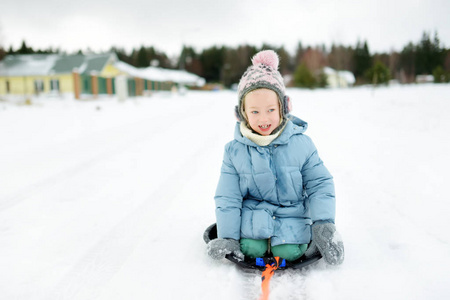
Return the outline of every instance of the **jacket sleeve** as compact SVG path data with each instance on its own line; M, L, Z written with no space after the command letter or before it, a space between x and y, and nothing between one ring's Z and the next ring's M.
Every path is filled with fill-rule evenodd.
M335 219L335 192L333 178L323 163L318 154L315 146L309 137L305 136L307 139L308 157L301 170L304 188L309 199L310 207L310 215L313 223L317 221L325 221L334 223Z
M221 173L215 196L216 214L218 238L231 238L236 240L240 240L241 214L242 204L243 198L240 191L239 182L239 176L230 158L229 153L230 144L226 144L224 157L221 169Z

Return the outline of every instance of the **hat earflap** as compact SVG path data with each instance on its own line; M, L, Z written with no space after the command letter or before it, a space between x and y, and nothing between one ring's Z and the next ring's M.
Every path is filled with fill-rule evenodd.
M240 106L236 105L234 111L236 119L237 119L240 123L242 120L241 116L239 112L239 107Z
M289 96L285 95L284 97L283 106L283 115L285 116L289 114L291 112L292 108L292 104Z

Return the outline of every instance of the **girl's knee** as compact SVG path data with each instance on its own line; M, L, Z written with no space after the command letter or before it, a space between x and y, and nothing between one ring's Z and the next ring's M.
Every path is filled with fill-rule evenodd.
M266 253L268 249L268 240L264 240L246 239L245 238L240 240L240 247L243 254L251 258L263 257Z
M285 259L289 261L294 261L301 257L306 251L308 245L306 244L285 244L281 245L273 246L271 250L274 257L277 256Z

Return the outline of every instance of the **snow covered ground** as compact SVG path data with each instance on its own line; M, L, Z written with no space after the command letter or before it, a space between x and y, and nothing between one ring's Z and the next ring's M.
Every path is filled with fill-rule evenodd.
M164 94L118 102L113 100L84 101L48 99L35 100L33 106L19 106L0 101L0 299L95 299L102 300L125 299L237 299L245 297L257 299L260 285L259 275L246 274L228 262L215 262L207 257L202 236L204 229L215 221L213 197L219 174L224 144L233 138L235 92L191 92L183 96ZM288 90L294 105L293 113L309 123L308 135L312 137L324 162L335 178L337 201L337 227L344 239L346 255L344 264L334 269L321 262L302 271L277 272L271 282L271 299L443 299L450 295L450 206L448 193L450 162L450 85L415 85L373 89L365 87L345 90Z

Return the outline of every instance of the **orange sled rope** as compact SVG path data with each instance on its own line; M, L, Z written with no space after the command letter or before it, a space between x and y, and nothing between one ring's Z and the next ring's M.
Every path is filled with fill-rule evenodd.
M260 298L260 300L268 300L269 298L269 290L270 280L272 277L276 269L279 267L280 263L280 257L274 257L275 261L269 264L266 264L264 271L262 273L262 277L261 275L262 281L261 287L262 289L262 294Z

